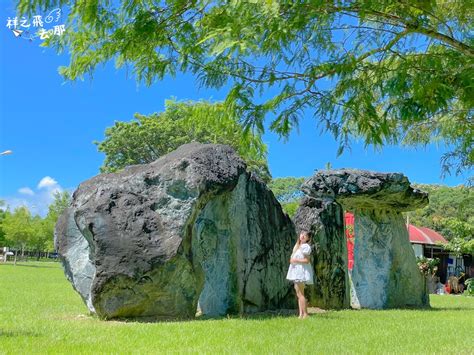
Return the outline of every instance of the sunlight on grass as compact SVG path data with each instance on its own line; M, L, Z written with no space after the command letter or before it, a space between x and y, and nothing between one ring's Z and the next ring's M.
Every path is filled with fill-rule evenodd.
M345 352L374 353L438 353L442 352L469 353L473 352L474 298L459 296L431 296L431 310L387 310L379 311L361 310L332 311L313 315L308 319L302 321L293 316L289 317L277 316L237 317L179 322L150 323L103 321L91 316L80 298L66 279L58 263L38 263L30 262L15 266L8 264L0 264L0 353L57 353L126 352L155 353L159 352L228 353L324 353Z

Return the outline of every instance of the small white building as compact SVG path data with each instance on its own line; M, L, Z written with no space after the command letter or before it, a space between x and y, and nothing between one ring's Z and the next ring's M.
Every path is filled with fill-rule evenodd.
M423 256L429 258L436 258L440 259L437 275L439 276L442 283L446 283L447 279L451 276L458 276L462 273L470 274L470 271L466 266L465 260L470 256L458 257L456 255L444 250L441 244L445 244L449 242L439 233L429 228L423 227L417 227L410 224L408 227L410 241L417 257Z

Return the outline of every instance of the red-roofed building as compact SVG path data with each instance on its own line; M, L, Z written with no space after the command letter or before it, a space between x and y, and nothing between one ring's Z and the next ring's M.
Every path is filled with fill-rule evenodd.
M446 244L447 240L443 236L437 232L431 229L424 227L417 227L409 223L408 229L409 233L409 238L411 243L427 245L438 245L439 243Z

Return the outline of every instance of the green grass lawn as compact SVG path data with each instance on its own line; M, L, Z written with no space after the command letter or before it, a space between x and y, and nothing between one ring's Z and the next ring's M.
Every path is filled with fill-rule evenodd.
M16 265L0 263L0 353L237 353L445 353L474 354L474 299L462 296L431 296L431 310L391 310L381 311L359 310L332 311L311 315L308 319L300 320L295 317L275 316L263 316L243 318L236 317L220 319L176 322L149 323L102 321L88 315L88 311L80 298L66 279L59 264L45 262L39 263L29 262Z

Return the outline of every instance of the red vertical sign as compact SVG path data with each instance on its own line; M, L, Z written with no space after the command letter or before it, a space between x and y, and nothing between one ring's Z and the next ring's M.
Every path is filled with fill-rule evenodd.
M355 235L354 230L354 214L347 212L345 214L345 230L347 246L348 256L348 269L351 270L353 269L354 259L354 239Z

